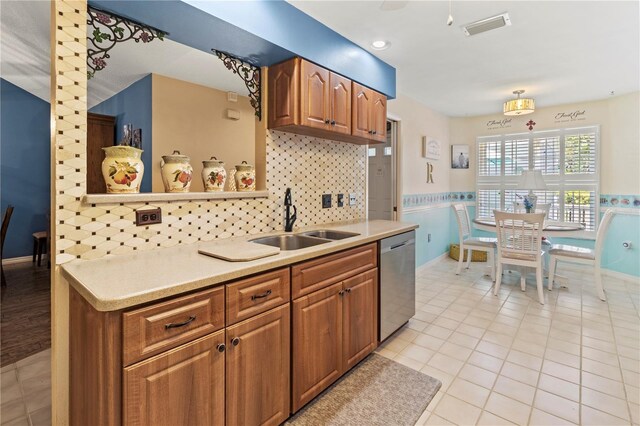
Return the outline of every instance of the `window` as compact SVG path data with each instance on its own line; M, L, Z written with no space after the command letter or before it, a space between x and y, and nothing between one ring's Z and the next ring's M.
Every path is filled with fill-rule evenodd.
M493 209L512 210L513 203L529 192L518 188L519 176L524 169L534 169L541 170L544 176L547 188L542 191L535 191L539 203L551 203L549 219L583 223L587 231L595 231L597 226L598 174L598 162L599 126L495 136L477 138L477 192L476 217L493 217Z

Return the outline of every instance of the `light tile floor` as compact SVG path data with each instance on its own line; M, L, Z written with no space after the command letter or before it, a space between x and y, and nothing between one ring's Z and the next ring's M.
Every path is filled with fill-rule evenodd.
M630 282L609 278L604 280L608 301L603 303L595 295L592 270L560 264L558 272L570 278L568 287L545 291L545 305L538 304L534 275L528 276L526 293L521 291L518 272L505 274L499 295L493 296L491 279L484 276L485 263L472 263L471 269L456 277L454 260L446 259L431 266L417 277L416 316L378 349L379 353L442 381L443 386L419 420L417 425L470 424L493 425L511 424L554 425L574 424L595 425L640 424L640 281Z
M47 349L17 362L1 368L0 419L1 425L22 426L32 426L51 425L51 350Z
M595 425L640 424L640 283L606 278L604 283L609 301L603 303L595 296L592 271L560 266L560 272L570 277L568 288L555 288L551 293L545 290L546 304L538 304L533 277L528 280L526 293L520 291L518 273L506 274L498 296L492 295L490 278L483 276L485 265L474 263L459 276L455 276L455 262L446 258L425 270L417 277L416 316L377 350L380 354L442 380L443 386L419 420L418 425L468 424L491 425L513 424L554 425L574 424ZM2 425L47 425L51 424L50 349L1 369L0 417Z

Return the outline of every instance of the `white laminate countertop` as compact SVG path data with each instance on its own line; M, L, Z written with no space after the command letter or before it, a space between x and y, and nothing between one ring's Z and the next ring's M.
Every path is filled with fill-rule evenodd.
M285 232L251 235L210 242L206 242L148 251L125 256L111 256L96 260L84 261L79 260L62 265L61 269L64 276L72 287L76 290L98 311L114 311L221 283L275 268L289 265L312 258L361 245L415 229L419 225L392 221L377 220L326 224L298 229L293 233L298 233L318 229L331 229L358 233L361 235L297 250L283 251L276 255L245 262L229 262L198 253L198 248L203 245L209 246L213 244L225 245L232 242L243 241L269 235L279 235Z

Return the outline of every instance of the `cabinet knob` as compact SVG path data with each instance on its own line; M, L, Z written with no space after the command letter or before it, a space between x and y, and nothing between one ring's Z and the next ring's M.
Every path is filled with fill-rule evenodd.
M330 124L333 126L337 125L336 124L335 120L332 120Z
M369 134L373 134L373 130L369 130L368 132Z
M238 337L236 337L231 340L232 347L233 346L237 346L240 342L240 338Z
M371 133L375 135L377 134L377 131L375 130Z
M330 124L330 120L328 119L326 119L325 122L325 124Z
M352 289L351 288L347 288L344 290L348 293L350 293Z
M345 292L342 290L340 290L338 294L341 296L343 296Z
M222 353L223 352L224 352L226 348L225 344L221 343L222 344L218 344L216 348L217 348L218 352Z

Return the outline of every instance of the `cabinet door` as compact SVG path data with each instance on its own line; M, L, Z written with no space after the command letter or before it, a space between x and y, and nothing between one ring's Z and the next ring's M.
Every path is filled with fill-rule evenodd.
M226 396L227 424L248 426L259 425L280 425L289 415L290 383L290 303L286 304L227 328L227 352L226 357L227 391Z
M334 285L301 298L293 302L293 317L292 380L293 384L292 407L292 413L297 411L342 375L343 370L342 363L342 282Z
M330 129L330 72L324 68L309 62L302 60L301 63L301 124L309 127L325 129Z
M384 142L386 141L387 117L387 101L386 96L372 90L373 99L372 97L372 107L371 112L372 116L371 121L371 125L373 133L371 138L377 141Z
M354 82L352 86L352 135L367 138L371 137L371 122L372 115L371 111L372 103L372 90Z
M350 369L374 350L376 345L377 301L377 269L373 269L344 281L343 330L343 362L345 371Z
M268 128L275 128L299 123L299 103L300 84L298 76L299 68L299 60L295 59L268 67Z
M124 369L123 398L123 417L125 425L223 425L225 418L224 394L225 386L225 353L218 351L218 345L224 344L224 330L217 332Z
M331 130L335 132L351 135L351 123L352 119L351 106L351 80L331 72L330 77L330 83L331 91L330 95L331 107Z

